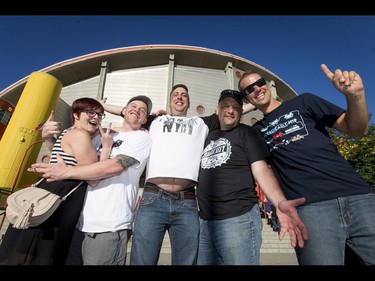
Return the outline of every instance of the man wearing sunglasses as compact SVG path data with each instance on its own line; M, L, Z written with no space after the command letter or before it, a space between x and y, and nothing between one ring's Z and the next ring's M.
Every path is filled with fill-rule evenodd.
M186 117L190 104L190 99L187 86L183 84L178 84L173 87L170 94L170 112L159 111L161 116L149 116L147 123L151 125L149 129L153 142L149 161L147 166L146 181L135 222L132 243L130 265L157 265L165 233L168 229L171 242L172 258L171 265L196 265L198 250L199 223L198 208L193 187L197 184L200 162L205 138L209 132L217 130L220 126L216 113L205 117ZM122 107L103 103L105 110L111 113L120 115ZM250 104L246 108L246 112L254 107Z
M255 180L261 186L263 191L277 209L281 225L280 239L282 239L288 229L293 248L297 244L302 247L307 236L307 230L297 213L295 206L304 203L304 198L287 201L282 192L275 176L267 161L270 154L260 133L252 127L239 123L243 110L243 95L239 91L231 90L223 90L220 95L216 111L220 124L220 129L211 132L207 137L202 155L197 190L197 198L199 206L200 225L198 265L260 265L260 250L262 242L262 223L255 184Z
M272 155L272 166L278 175L281 187L286 197L291 200L301 197L307 198L305 204L297 207L298 213L306 225L309 232L309 237L302 249L298 244L295 248L299 265L343 265L345 258L345 245L351 248L365 264L375 265L375 222L373 218L375 211L375 194L369 185L338 152L337 148L331 140L326 127L333 128L342 133L355 137L360 137L367 133L368 127L368 114L363 83L359 74L354 71L342 71L337 68L333 74L323 63L320 68L336 89L346 96L347 104L347 110L343 109L311 93L304 93L292 99L281 102L273 98L265 80L257 72L245 72L238 83L238 89L244 93L246 101L252 104L263 113L264 117L253 125L263 136Z

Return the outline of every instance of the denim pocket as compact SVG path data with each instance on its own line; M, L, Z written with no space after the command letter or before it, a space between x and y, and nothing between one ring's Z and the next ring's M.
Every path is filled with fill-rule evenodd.
M148 205L152 205L155 201L156 200L158 199L158 195L153 193L148 192L144 192L142 195L140 202L140 205L146 206Z
M194 210L198 211L198 207L196 199L187 199L183 200L180 200L181 204L188 209Z

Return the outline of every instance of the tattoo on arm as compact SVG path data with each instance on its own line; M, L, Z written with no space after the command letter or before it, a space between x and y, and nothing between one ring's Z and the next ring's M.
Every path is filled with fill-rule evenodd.
M139 163L139 161L132 157L126 155L120 154L116 156L117 160L117 161L124 169L125 170L130 167L136 164L138 165Z

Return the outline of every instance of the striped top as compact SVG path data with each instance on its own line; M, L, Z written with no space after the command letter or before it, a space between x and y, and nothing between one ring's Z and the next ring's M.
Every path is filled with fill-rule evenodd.
M75 157L68 154L62 149L61 145L61 141L66 132L72 128L72 127L69 128L64 130L57 139L53 147L50 160L50 163L57 163L56 153L57 154L58 152L68 166L76 166L77 164Z

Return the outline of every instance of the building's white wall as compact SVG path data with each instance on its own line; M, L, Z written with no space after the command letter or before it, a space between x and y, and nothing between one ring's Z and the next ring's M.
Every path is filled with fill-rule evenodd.
M204 68L179 65L171 65L163 65L137 68L108 72L106 77L103 98L107 98L107 103L121 106L125 106L128 100L132 97L138 95L145 95L150 97L153 103L153 112L162 109L169 111L169 94L168 89L169 79L173 80L171 85L180 84L184 84L188 87L190 96L190 108L188 112L188 116L207 116L215 112L220 92L225 89L232 89L237 90L237 86L239 78L238 73L243 71L234 67L230 67L230 71ZM70 117L66 113L74 100L78 98L85 97L98 98L98 93L100 74L89 79L64 87L61 92L60 97L64 106L59 105L58 115L56 119L63 122L63 128L70 126ZM102 123L102 127L108 127L109 123L112 123L112 127L119 127L122 123L122 118L106 112L106 117ZM243 117L242 122L249 125L253 124L256 119L260 119L262 115L258 110ZM49 153L44 144L38 157L38 161L46 160L45 156ZM169 66L173 69L173 75L170 75Z
M153 104L152 110L155 111L166 108L165 99L167 92L168 65L162 65L164 66L139 68L129 70L110 73L107 76L103 97L107 98L107 103L116 105L125 106L130 98L137 95L146 95L152 100ZM113 126L121 126L122 122L122 118L108 113L106 117L103 121L103 126L107 126L109 122L112 122Z
M199 112L196 111L197 106L205 106L205 112L201 116L211 115L214 111L217 105L219 95L221 91L228 88L229 83L227 74L223 70L205 69L205 68L181 66L177 66L175 70L175 80L173 84L184 84L189 88L190 102L190 108L188 112L188 116L192 116L195 115L200 116Z

